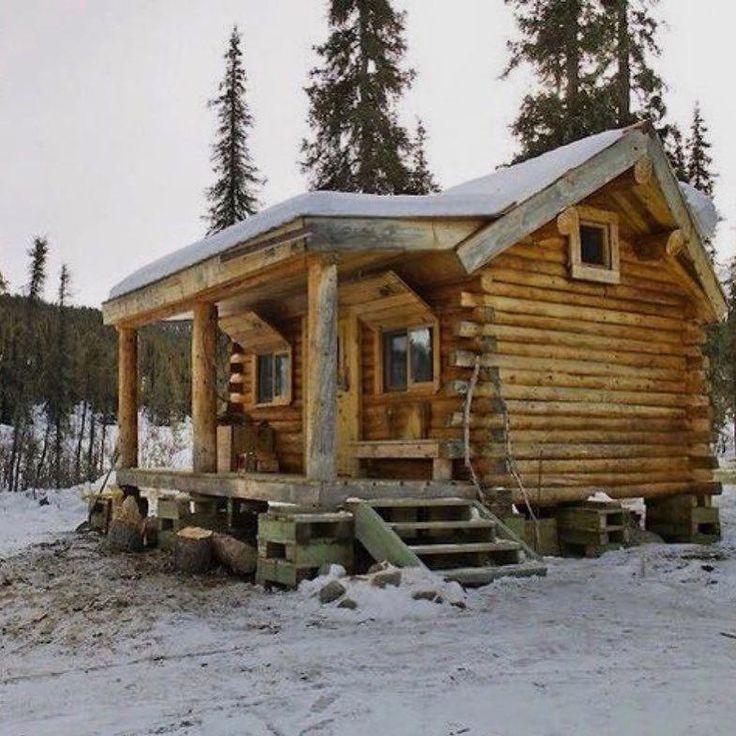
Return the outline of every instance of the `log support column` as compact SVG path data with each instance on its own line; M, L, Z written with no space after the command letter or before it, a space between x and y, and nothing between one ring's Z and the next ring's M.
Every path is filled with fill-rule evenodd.
M216 383L216 355L218 318L216 305L208 303L194 305L192 333L192 388L193 468L194 472L217 472L217 406Z
M138 466L138 336L136 330L128 327L118 327L118 462L118 468L134 468Z
M305 451L306 476L311 480L334 481L337 476L336 453L337 383L337 267L334 257L319 255L310 260L308 270L308 349L306 367L306 379L307 399L305 423L306 434Z

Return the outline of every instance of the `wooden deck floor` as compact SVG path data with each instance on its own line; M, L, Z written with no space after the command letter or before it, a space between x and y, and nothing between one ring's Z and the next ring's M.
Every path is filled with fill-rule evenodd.
M117 484L145 488L180 491L218 497L236 498L331 508L339 505L349 498L361 498L365 499L398 497L415 498L457 497L475 498L475 489L471 483L460 481L441 481L341 478L334 482L311 481L300 475L253 473L199 473L169 469L149 469L136 468L117 470Z

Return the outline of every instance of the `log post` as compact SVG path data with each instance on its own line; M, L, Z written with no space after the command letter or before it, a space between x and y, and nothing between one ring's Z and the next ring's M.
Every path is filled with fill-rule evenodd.
M306 386L307 390L305 460L306 474L309 479L327 481L336 479L337 357L337 266L333 258L326 256L315 256L308 264L308 357L306 365Z
M118 448L119 455L118 468L134 468L138 466L138 338L136 329L125 327L118 327Z
M218 317L216 305L209 303L202 303L194 305L192 335L192 390L193 472L217 472L217 406L216 383L216 353Z

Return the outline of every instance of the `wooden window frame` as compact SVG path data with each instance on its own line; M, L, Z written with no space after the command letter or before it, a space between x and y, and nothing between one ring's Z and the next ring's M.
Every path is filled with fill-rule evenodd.
M374 329L375 394L386 396L395 396L436 393L440 386L440 327L438 318L414 323L408 323L403 320ZM407 345L407 389L390 390L385 388L384 373L384 334L405 330L408 338L408 331L422 328L431 328L432 367L433 377L431 381L421 382L413 382L411 378L411 361L409 343Z
M620 283L619 217L616 213L592 207L578 205L567 209L558 216L557 223L559 232L568 237L569 247L569 260L570 276L574 279L613 284ZM595 265L582 262L581 249L581 226L605 227L606 235L608 265Z
M288 347L270 350L263 350L252 353L252 407L284 406L292 403L293 369L293 358L291 346ZM286 355L288 360L288 367L286 377L286 389L283 395L275 396L271 401L262 402L258 400L259 372L258 365L260 356L266 356L268 355L275 357L279 355Z

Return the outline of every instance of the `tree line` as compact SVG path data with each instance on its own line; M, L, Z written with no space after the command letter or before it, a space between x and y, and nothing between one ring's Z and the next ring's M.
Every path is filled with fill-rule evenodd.
M0 488L8 490L43 487L63 487L99 477L110 460L117 405L117 338L114 328L103 326L101 310L70 305L71 275L66 265L60 268L53 302L42 299L47 278L48 239L36 236L28 252L28 281L19 293L9 294L5 285L0 294L0 450ZM142 329L140 351L141 403L155 423L168 424L189 414L189 326L185 323L163 323Z
M659 22L654 12L659 0L505 0L516 20L517 36L508 41L508 62L502 76L507 79L523 66L533 69L535 85L524 97L511 127L518 146L510 161L520 161L597 132L649 119L661 134L677 177L712 196L716 180L706 122L697 101L687 130L668 116L666 83L654 66L661 51ZM60 271L54 302L42 300L49 243L36 237L29 252L29 278L23 292L10 295L0 273L0 424L11 430L0 444L0 486L13 489L47 485L65 485L99 475L105 460L105 443L116 416L116 337L113 329L103 326L100 310L69 305L71 276L65 266ZM428 132L420 117L412 131L400 122L401 99L417 76L406 63L405 13L397 11L389 0L329 0L327 39L315 48L319 63L310 71L306 88L310 134L302 143L299 163L311 189L387 194L425 194L440 190L426 155ZM224 75L209 103L217 118L212 152L213 184L205 191L207 234L213 234L258 212L263 176L250 151L250 137L255 120L250 108L241 32L234 26L226 42ZM164 424L186 416L190 406L189 327L187 323L166 323L142 329L140 353L141 403L154 422ZM710 359L711 389L717 429L735 415L736 395L736 260L726 264L724 280L729 302L729 319L712 327L706 349Z

